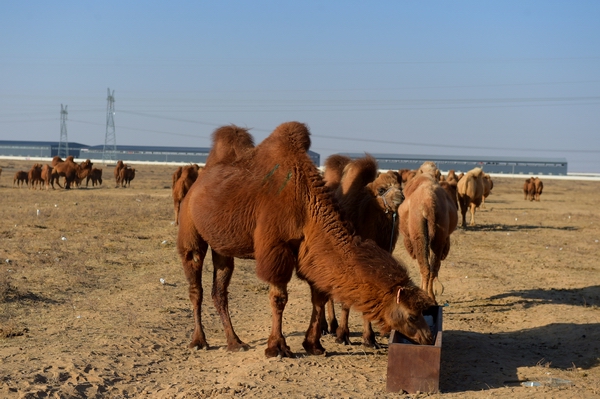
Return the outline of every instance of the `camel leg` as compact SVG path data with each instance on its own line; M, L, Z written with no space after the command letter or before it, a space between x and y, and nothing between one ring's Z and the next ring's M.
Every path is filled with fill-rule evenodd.
M372 328L371 322L363 315L363 346L372 348L377 349L381 348L377 342L375 337L375 333Z
M350 307L343 303L342 304L342 312L340 316L340 324L336 331L336 342L342 344L347 345L351 345L351 342L349 338L350 333L349 332L349 328L348 324L349 320Z
M228 294L227 290L234 268L234 258L222 256L212 250L213 267L214 265L212 295L213 301L222 321L227 341L227 351L243 351L249 349L250 346L241 341L234 331L231 320L228 308Z
M327 334L329 333L334 334L338 327L338 322L335 313L335 305L333 299L330 298L327 302L326 307L326 312L323 312L320 323L321 325L322 334Z
M285 338L282 333L282 318L283 312L288 300L287 283L271 283L269 295L271 304L272 314L272 324L271 333L268 339L267 348L264 354L268 357L275 357L279 356L284 357L295 357L286 343Z
M328 300L328 295L320 291L315 287L311 285L311 298L313 306L313 310L308 330L307 330L303 344L302 345L309 355L321 355L325 353L325 349L320 342L321 332L320 323L321 315L325 310L325 305Z
M474 217L475 213L475 209L476 207L474 203L471 203L470 205L470 209L471 217L470 226L475 226L475 219Z
M197 250L190 249L186 251L182 257L182 262L185 275L189 284L189 297L193 307L194 323L195 327L189 347L199 349L208 348L208 346L203 329L201 318L201 309L203 297L202 278L202 269L208 245L202 241Z
M435 296L434 287L434 282L438 275L441 263L440 257L433 251L431 251L430 266L431 270L430 271L426 290L428 294L434 301L437 306L437 301Z

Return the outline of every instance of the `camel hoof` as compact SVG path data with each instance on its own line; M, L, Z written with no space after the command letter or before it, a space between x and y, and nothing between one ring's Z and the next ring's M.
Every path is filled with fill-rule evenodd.
M289 347L285 346L284 348L275 347L266 349L265 352L266 357L270 358L273 357L286 357L293 358L295 357L293 353L291 351Z
M379 345L374 339L373 341L369 340L364 340L363 342L363 346L368 348L377 349L381 349L381 345Z
M189 344L189 348L193 350L208 350L209 348L207 343L206 343L193 342Z
M236 342L236 343L228 345L227 350L227 351L232 352L244 352L249 350L250 348L250 346L249 345L242 342Z
M324 355L326 352L323 346L318 342L315 344L307 342L309 341L304 341L302 345L306 351L309 355Z

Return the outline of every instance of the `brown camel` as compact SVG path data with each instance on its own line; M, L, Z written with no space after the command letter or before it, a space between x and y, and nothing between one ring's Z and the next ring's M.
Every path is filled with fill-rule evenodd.
M466 173L458 182L457 187L458 200L462 217L461 226L466 228L466 213L470 208L471 217L470 226L475 226L475 221L474 217L476 208L480 206L483 196L484 187L483 184L483 173L482 169L477 167Z
M400 169L398 172L401 177L403 187L410 179L411 179L415 176L417 171L416 170L404 169Z
M14 176L13 183L13 189L15 186L15 182L17 186L17 187L21 188L28 185L28 172L26 171L17 171Z
M534 201L535 197L535 193L536 193L535 187L535 183L534 178L529 178L527 179L526 179L523 186L524 198L526 200Z
M80 164L74 163L74 157L70 156L64 161L59 157L57 156L52 159L53 173L59 176L63 176L65 180L64 187L66 189L70 189L72 184L78 184L85 178L86 178L91 171L93 163L88 159Z
M124 164L122 160L118 160L115 167L114 171L114 175L116 183L115 187L118 187L123 184L121 184L121 170L124 166Z
M172 189L173 189L177 181L181 176L183 168L182 166L179 166L173 174L172 177Z
M399 225L397 215L398 207L403 199L398 172L389 171L378 175L378 165L375 159L370 156L354 160L341 155L332 155L326 160L324 178L327 186L332 189L346 220L350 222L355 232L363 239L371 239L376 242L378 246L391 253L395 246L399 233ZM350 307L343 303L339 326L334 310L334 302L331 298L327 304L327 320L321 323L324 331L329 331L336 334L336 342L350 345L350 333L348 324ZM370 321L365 316L363 326L363 345L370 347L378 347Z
M534 197L536 201L540 201L540 197L542 193L543 189L543 183L540 179L536 177L534 180L535 193Z
M175 220L175 224L178 225L180 207L180 203L187 193L192 185L196 180L200 171L200 167L196 164L191 164L184 167L179 167L175 173L180 171L178 179L173 186L172 193L174 204Z
M130 183L135 177L136 170L129 165L125 164L124 165L120 170L119 173L120 173L119 180L121 184L121 187L130 187Z
M256 276L270 284L272 319L271 333L267 342L266 356L293 356L282 332L283 313L288 299L287 286L294 272L310 285L313 313L302 345L309 354L323 354L319 321L328 296L354 307L380 324L384 333L393 328L418 343L427 344L432 342L432 335L421 312L434 304L425 292L413 284L405 267L370 240L362 241L359 236L352 235L347 224L342 220L334 199L307 153L310 143L309 131L305 125L297 122L289 122L278 126L272 134L255 147L247 130L233 126L217 129L213 135L213 147L202 172L181 203L177 245L189 286L189 293L193 308L195 327L190 347L208 347L201 321L202 287L202 266L210 244L214 268L212 296L224 326L228 350L238 350L249 347L234 332L228 310L227 290L234 266L233 257L256 259Z
M447 257L450 247L450 235L456 228L458 220L456 201L456 196L452 197L448 190L452 185L447 182L442 182L447 188L443 187L432 174L424 173L410 180L404 190L405 200L399 209L400 227L404 240L404 244L410 256L418 261L421 277L421 288L427 292L431 299L436 300L433 288L434 280L438 277L441 261Z
M102 185L102 169L96 168L92 168L92 169L89 175L87 176L86 181L86 186L87 188L90 180L92 181L92 187L96 186L97 185Z
M493 188L493 182L490 175L484 172L483 177L483 183L484 187L483 191L482 202L480 207L483 209L485 208L485 202L486 198L490 195L491 191Z
M30 189L36 189L38 186L41 190L43 181L41 176L42 170L42 165L38 163L35 163L32 167L28 173L28 177L29 185Z
M49 190L50 186L52 186L52 189L55 189L54 185L54 181L56 180L58 184L58 175L54 173L53 172L53 167L47 164L46 164L42 166L41 177L43 183L46 190Z

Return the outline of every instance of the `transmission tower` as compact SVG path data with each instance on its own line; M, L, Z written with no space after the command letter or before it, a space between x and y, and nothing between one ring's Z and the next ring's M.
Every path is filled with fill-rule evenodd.
M107 105L106 128L105 142L103 150L103 163L105 164L109 161L116 161L116 140L114 118L115 111L114 106L114 89L112 92L108 89Z
M65 160L67 156L68 158L69 153L66 122L68 113L67 110L67 105L63 106L61 103L61 129L59 146L57 155Z

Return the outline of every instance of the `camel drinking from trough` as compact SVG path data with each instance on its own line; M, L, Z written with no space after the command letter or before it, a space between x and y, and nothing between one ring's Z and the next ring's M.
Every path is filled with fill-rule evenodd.
M310 143L309 130L303 123L289 122L278 126L270 136L256 146L247 130L233 126L220 127L213 134L213 147L202 172L181 203L177 247L189 285L189 294L193 309L195 327L190 347L208 347L201 319L202 292L202 267L210 245L214 268L212 296L224 326L228 350L234 351L249 347L235 334L229 314L227 290L234 268L234 257L255 259L257 276L270 284L270 298L272 314L272 325L265 352L266 356L294 356L282 333L283 313L288 299L287 286L294 272L310 285L313 311L303 345L308 354L318 355L326 352L320 342L321 331L319 321L328 297L347 304L368 315L369 319L380 324L383 332L395 329L419 344L431 344L432 336L422 312L435 303L412 282L404 265L374 243L351 234L349 226L343 221L331 193L307 153Z

